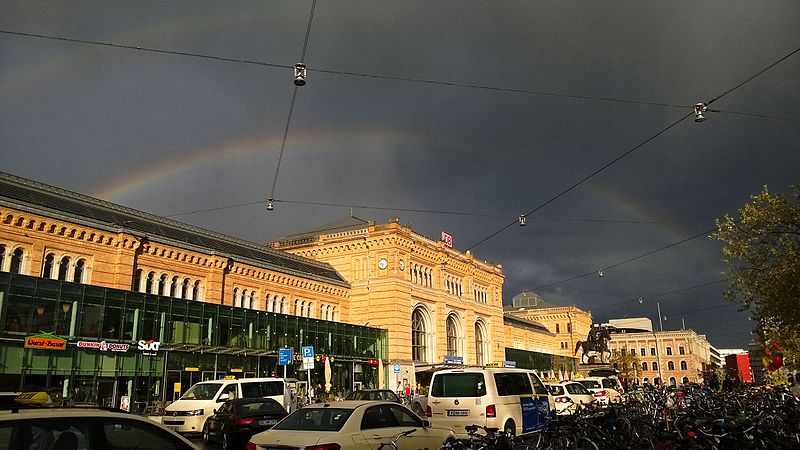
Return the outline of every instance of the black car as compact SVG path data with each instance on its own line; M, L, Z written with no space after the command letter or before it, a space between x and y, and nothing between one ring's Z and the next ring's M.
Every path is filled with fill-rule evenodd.
M227 401L218 408L213 415L208 418L203 428L203 439L206 443L210 442L221 443L223 450L236 449L244 449L251 436L271 428L288 414L279 402L268 398L242 398Z
M378 389L367 389L365 390L358 390L354 391L347 396L344 400L373 400L390 401L398 403L402 403L397 395L390 390Z

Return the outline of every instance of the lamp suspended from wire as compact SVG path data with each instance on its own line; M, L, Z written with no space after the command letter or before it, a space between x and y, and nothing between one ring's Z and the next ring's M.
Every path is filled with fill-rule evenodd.
M274 210L274 201L271 197L270 199L268 199L266 207L267 210L270 211Z
M298 86L302 86L306 85L307 70L307 66L302 63L298 63L294 65L294 85Z
M704 113L706 113L708 109L706 104L704 103L698 103L694 105L695 121L696 122L702 122L706 120Z
M520 215L519 214L518 219L519 226L526 226L526 216L524 215Z
M602 269L598 271L598 276L602 278L603 276L604 278L604 272Z

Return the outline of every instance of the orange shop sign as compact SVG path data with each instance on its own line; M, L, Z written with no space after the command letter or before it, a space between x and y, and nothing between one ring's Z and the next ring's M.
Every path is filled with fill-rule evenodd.
M26 337L24 343L25 348L49 350L65 350L66 348L67 340L50 333L42 333L40 334Z

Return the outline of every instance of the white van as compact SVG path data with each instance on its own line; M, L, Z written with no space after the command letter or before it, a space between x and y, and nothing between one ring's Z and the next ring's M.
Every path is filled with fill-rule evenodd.
M433 374L427 402L427 415L434 426L452 428L460 439L468 437L465 427L473 424L489 427L493 427L520 435L537 430L544 426L555 406L553 399L536 373L530 370L510 368L467 368L441 370Z
M241 398L258 398L262 397L274 399L278 402L290 413L297 409L297 397L285 380L281 378L242 378L244 379L208 381L196 383L176 401L166 407L162 420L162 424L171 430L181 433L201 433L208 417L227 400Z

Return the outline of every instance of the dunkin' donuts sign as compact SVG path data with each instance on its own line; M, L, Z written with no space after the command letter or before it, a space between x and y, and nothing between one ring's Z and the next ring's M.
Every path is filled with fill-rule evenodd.
M127 352L130 348L130 344L120 343L108 343L105 341L96 342L86 341L77 341L77 348L97 349L101 351Z

